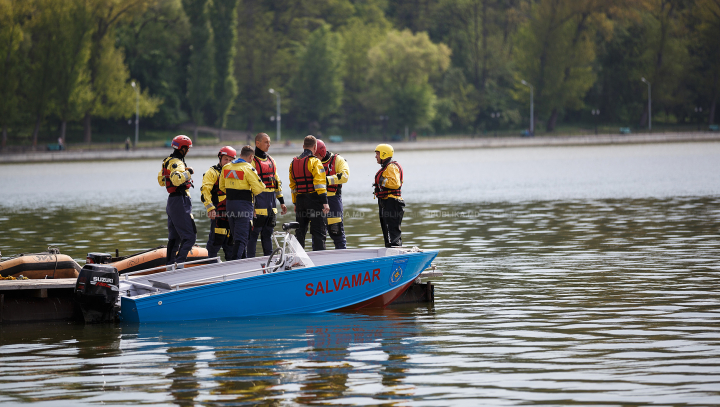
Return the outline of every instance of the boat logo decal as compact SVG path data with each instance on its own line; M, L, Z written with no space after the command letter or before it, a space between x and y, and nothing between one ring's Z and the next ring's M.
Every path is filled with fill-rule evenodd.
M395 259L392 266L391 270L390 278L390 282L389 282L391 286L395 285L401 280L404 270L407 265L409 259L405 258L403 259Z

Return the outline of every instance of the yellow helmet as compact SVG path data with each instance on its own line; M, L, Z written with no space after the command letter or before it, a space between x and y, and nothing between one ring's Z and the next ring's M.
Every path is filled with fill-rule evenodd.
M393 148L391 145L387 144L380 144L376 147L375 151L380 153L380 159L384 160L393 156L394 152Z

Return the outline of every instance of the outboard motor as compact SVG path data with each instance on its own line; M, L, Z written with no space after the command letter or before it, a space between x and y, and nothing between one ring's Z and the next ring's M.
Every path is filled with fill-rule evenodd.
M109 264L112 258L111 254L94 252L92 253L88 253L86 259L86 264Z
M119 295L119 274L116 268L111 265L99 264L86 264L81 270L77 279L74 293L76 301L79 303L86 323L111 322L115 320L117 302Z

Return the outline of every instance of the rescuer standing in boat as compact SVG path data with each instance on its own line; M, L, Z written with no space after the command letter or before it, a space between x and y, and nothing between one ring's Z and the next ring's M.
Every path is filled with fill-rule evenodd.
M167 265L175 263L184 263L196 239L197 230L192 215L192 207L189 188L193 186L191 178L193 171L192 167L187 166L184 159L192 145L191 139L184 135L178 135L173 139L171 144L174 150L172 154L163 160L162 167L158 175L158 181L160 185L165 187L169 194L166 209L168 221Z
M379 210L379 216L385 244L386 247L402 246L401 231L400 227L404 213L405 204L401 196L401 189L403 182L403 171L401 167L393 158L394 150L389 144L379 144L375 150L377 163L381 165L381 169L376 174L374 180L374 195L378 198Z
M290 188L292 193L292 200L295 205L296 220L299 224L295 236L304 249L306 231L309 224L312 237L312 250L325 250L326 231L325 216L330 210L327 197L325 170L320 160L314 156L317 148L317 140L311 135L304 138L303 146L304 150L302 154L294 158L289 169Z
M349 178L349 167L345 159L337 154L327 151L326 146L323 141L317 139L317 149L315 154L321 161L325 170L327 185L327 197L330 211L327 215L328 234L332 239L336 249L346 249L346 241L343 224L343 206L341 193L343 184L347 182Z
M203 176L201 191L201 198L210 219L210 228L209 239L206 245L209 258L216 257L221 247L225 253L225 260L232 258L231 251L231 247L229 243L229 224L226 212L226 206L225 193L219 189L220 176L223 166L230 163L236 159L236 150L229 146L223 146L218 153L219 162L210 168Z
M252 164L265 187L264 191L255 198L255 216L247 247L247 258L255 258L258 235L260 234L263 253L266 257L272 253L272 235L276 220L277 210L275 200L279 201L282 215L286 214L287 210L282 193L281 182L277 172L277 167L273 158L267 154L270 147L270 137L265 133L258 133L255 138L255 149Z
M266 188L260 180L257 173L250 163L255 152L250 145L241 148L240 157L223 167L219 183L219 189L226 194L226 206L230 229L234 242L231 250L232 260L244 258L249 233L254 213L253 206L253 197L261 193Z

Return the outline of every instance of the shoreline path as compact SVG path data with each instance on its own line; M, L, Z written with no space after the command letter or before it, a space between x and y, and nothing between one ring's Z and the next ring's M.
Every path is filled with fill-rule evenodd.
M692 133L656 133L652 134L553 136L523 137L441 138L408 142L392 142L395 151L462 149L564 146L629 144L666 143L720 141L720 132L694 132ZM42 162L116 160L159 159L167 156L168 147L131 150L119 149L107 149L51 151L40 151L0 154L0 164ZM381 141L363 142L330 143L331 148L344 153L368 151L376 146ZM194 146L192 153L192 157L213 157L217 155L218 146ZM276 144L273 147L273 155L292 155L297 153L298 146L294 144L288 146Z

